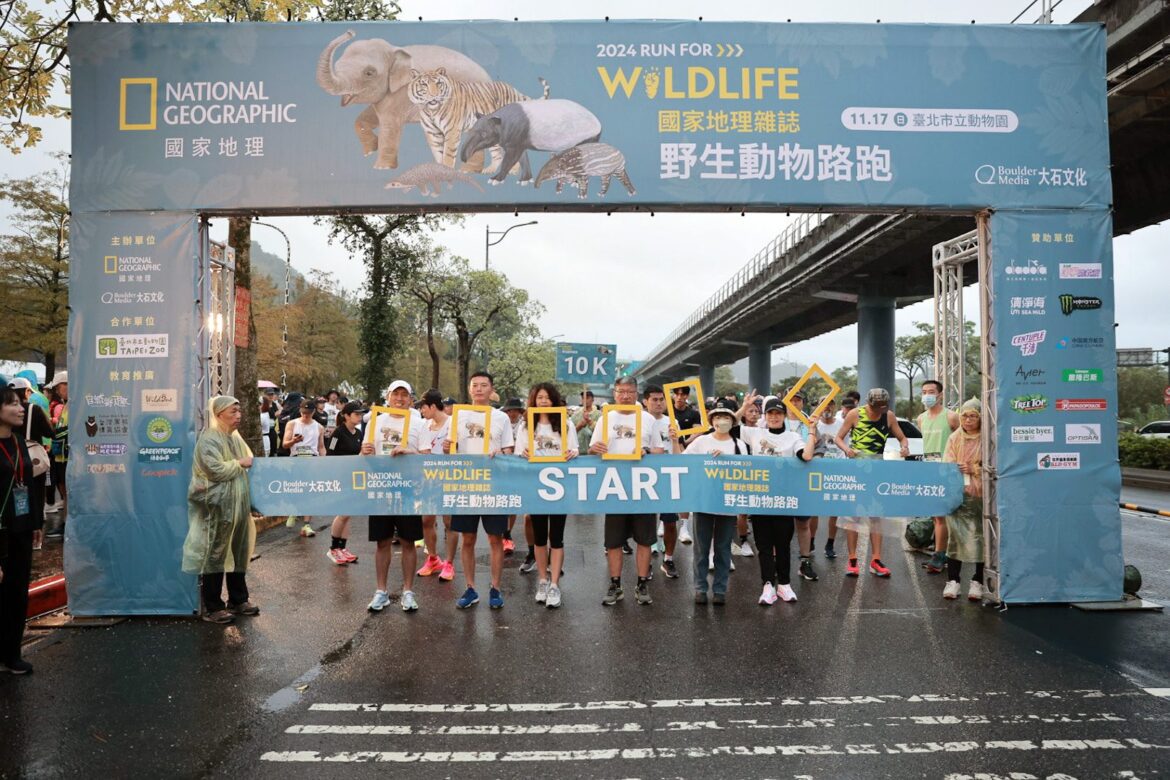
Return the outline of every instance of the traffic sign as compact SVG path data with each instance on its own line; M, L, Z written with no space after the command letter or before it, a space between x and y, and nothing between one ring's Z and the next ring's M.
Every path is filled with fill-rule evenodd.
M595 384L610 384L615 379L616 367L616 344L557 343L556 381Z

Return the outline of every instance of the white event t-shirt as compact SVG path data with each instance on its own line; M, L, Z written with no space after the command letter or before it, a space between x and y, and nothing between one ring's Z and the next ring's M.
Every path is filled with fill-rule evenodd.
M778 434L772 433L767 429L750 428L741 430L742 439L749 444L753 455L785 457L799 454L804 448L807 438L792 430L786 430Z
M603 408L603 418L608 428L607 448L610 454L623 455L633 454L640 449L645 453L657 447L653 440L653 433L656 422L653 416L644 410L640 411L641 419L641 443L635 442L637 419L632 412L610 412L606 415ZM604 429L600 422L595 426L590 442L590 446L602 442Z
M554 430L552 424L537 422L534 431L535 454L540 457L558 457L562 455L561 448L561 433ZM522 419L516 433L514 452L518 455L528 456L528 434L526 421ZM562 419L562 423L566 428L566 440L569 452L579 453L579 445L578 436L570 419Z
M748 455L748 450L743 441L733 437L721 442L715 438L714 434L709 433L695 437L684 450L684 454L719 455L736 455L738 450L738 455ZM743 434L751 429L742 429Z
M294 442L290 448L290 455L295 456L319 456L318 442L324 433L319 423L313 420L306 424L299 417L288 424L292 426L294 436L299 434L304 438L299 442Z
M403 441L403 435L404 419L400 416L383 413L379 413L376 418L373 440L374 446L374 454L381 455L388 455L400 446L405 446L408 452L417 453L420 449L419 445L420 437L420 420L411 415L405 443Z
M661 418L656 418L652 433L651 444L652 448L661 448L665 453L669 454L673 452L673 446L670 436L670 430L671 422L669 416L664 414Z
M458 429L455 433L458 442L457 454L484 454L484 442L485 430L484 413L464 410L460 410L457 419ZM505 413L493 408L490 415L489 452L499 452L506 448L515 446L511 422Z

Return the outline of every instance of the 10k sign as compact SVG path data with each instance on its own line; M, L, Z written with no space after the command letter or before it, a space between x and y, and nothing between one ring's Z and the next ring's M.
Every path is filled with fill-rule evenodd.
M616 344L557 343L557 362L556 380L562 382L567 382L608 385L616 378Z

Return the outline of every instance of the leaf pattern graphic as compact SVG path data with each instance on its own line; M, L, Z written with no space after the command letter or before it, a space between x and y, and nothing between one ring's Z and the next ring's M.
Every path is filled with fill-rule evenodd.
M944 29L935 33L931 38L928 50L928 60L932 76L942 84L950 85L960 80L966 73L965 58L969 42L969 36L961 31L953 29Z
M813 65L820 66L833 77L839 77L844 68L863 68L872 67L887 56L886 42L888 33L884 29L854 25L815 25L787 26L775 25L768 28L768 41L782 51L791 62L803 67Z
M141 208L141 203L148 201L147 194L158 186L162 179L160 175L141 171L134 165L125 162L123 151L107 156L104 147L99 147L88 162L83 164L80 176L75 176L74 181L78 183L73 195L76 200L73 204L74 209L98 208L102 210L124 210Z

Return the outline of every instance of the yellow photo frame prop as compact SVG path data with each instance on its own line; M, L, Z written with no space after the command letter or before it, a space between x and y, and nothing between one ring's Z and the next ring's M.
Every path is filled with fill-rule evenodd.
M382 406L370 406L370 420L366 438L371 444L377 444L374 440L377 429L377 417L382 414L403 418L402 440L403 446L408 446L412 414L410 409L401 409Z
M635 417L635 437L636 445L633 453L620 455L607 452L602 456L603 460L640 460L643 454L641 445L642 437L642 416L643 406L637 404L608 404L603 407L601 420L602 430L601 442L608 446L608 435L609 431L607 417L612 412L633 412Z
M672 397L673 390L680 387L693 387L694 395L698 400L696 407L700 415L700 426L678 431L679 438L704 433L710 428L700 381L697 378L683 381L668 383L663 386L667 404L667 413L672 425L678 428Z
M805 373L794 387L784 396L783 401L786 407L794 412L795 416L806 425L811 424L812 420L820 417L824 409L841 391L839 385L815 362ZM802 411L791 406L790 402L794 395L814 376L819 376L829 385L830 391L821 401L813 412L811 418Z
M569 413L567 407L541 407L527 409L527 445L528 461L537 463L554 462L563 462L567 461L568 443ZM540 456L536 455L535 438L536 417L544 414L561 416L561 454L557 456L544 455Z
M491 424L493 408L489 405L455 404L452 409L449 433L451 445L451 454L457 454L458 443L459 439L458 416L461 411L484 414L484 443L483 454L487 455L491 453Z

